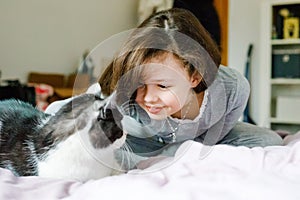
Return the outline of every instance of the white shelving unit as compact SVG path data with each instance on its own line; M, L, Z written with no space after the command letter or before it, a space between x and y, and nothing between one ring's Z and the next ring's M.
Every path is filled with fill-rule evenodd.
M272 39L271 42L272 45L287 45L292 44L290 45L296 44L300 44L300 39Z
M283 97L288 100L290 96L291 102L296 98L300 98L300 76L291 78L289 77L274 77L273 71L274 65L272 58L272 52L275 50L287 50L289 49L296 50L300 49L300 39L284 39L280 38L272 39L272 30L277 26L276 19L279 10L283 8L294 9L295 15L300 17L300 0L266 0L262 2L261 19L261 29L260 56L261 54L260 63L261 68L259 76L260 85L263 87L260 92L261 106L260 125L274 129L283 129L292 131L300 129L300 105L296 105L294 108L299 112L299 116L284 117L279 115L278 111L279 102L279 98ZM287 107L288 111L288 106L294 106L290 103ZM280 108L281 111L285 109ZM294 112L292 109L290 113ZM287 110L287 116L289 113ZM300 63L298 67L300 68Z

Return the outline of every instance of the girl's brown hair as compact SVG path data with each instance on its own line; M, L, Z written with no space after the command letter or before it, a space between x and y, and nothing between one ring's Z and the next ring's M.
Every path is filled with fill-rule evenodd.
M198 93L205 90L214 80L221 61L221 56L218 47L204 27L200 23L196 17L189 11L184 9L174 8L168 10L159 12L152 15L139 25L130 35L127 41L124 45L119 54L108 66L102 75L99 80L103 94L108 95L115 90L120 79L123 78L122 84L121 88L134 87L138 82L140 72L137 68L134 72L134 68L143 64L148 60L163 53L170 52L182 61L184 65L187 69L190 75L197 71L202 76L202 80L194 90ZM129 71L133 72L129 76L125 76Z

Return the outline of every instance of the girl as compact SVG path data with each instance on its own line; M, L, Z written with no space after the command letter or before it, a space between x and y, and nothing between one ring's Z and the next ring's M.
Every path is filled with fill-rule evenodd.
M257 146L282 145L282 140L275 132L238 121L242 114L248 99L250 90L248 82L242 75L232 68L220 66L221 57L217 46L208 33L192 13L184 9L173 8L169 10L159 12L154 14L147 19L131 34L121 50L114 60L107 68L99 80L103 94L108 95L115 93L115 104L119 109L120 113L126 116L122 124L129 134L126 141L131 147L134 153L144 156L151 156L160 154L165 148L173 144L179 144L188 139L192 139L208 145L225 144L237 146L241 145L251 147ZM131 115L131 109L138 111Z
M237 146L245 146L252 147L257 146L282 145L282 140L275 132L238 121L242 114L248 99L250 90L248 82L242 75L232 68L220 66L221 57L217 46L208 33L193 14L185 9L174 8L169 10L159 12L154 14L147 19L136 29L130 35L118 54L106 69L99 80L102 95L111 95L109 106L116 109L111 109L117 122L121 120L122 128L128 133L126 142L131 148L134 154L128 154L132 158L126 167L131 168L140 161L152 156L163 155L173 155L180 144L187 140L194 140L210 146L217 144L227 144ZM47 112L54 113L64 102L57 102L48 107Z

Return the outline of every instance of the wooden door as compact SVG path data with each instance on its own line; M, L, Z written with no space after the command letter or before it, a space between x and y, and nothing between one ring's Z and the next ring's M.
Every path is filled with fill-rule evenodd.
M220 23L221 29L221 51L222 59L221 63L224 65L227 65L228 60L228 1L230 0L214 0L214 3L219 16Z

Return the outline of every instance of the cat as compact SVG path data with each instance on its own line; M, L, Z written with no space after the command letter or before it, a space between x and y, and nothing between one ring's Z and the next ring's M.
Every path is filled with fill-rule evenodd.
M17 176L35 176L72 179L80 181L86 181L92 179L97 179L114 174L116 172L122 172L121 165L116 160L114 156L114 151L120 148L125 144L126 134L122 129L120 124L115 121L112 109L106 107L110 98L102 98L98 95L94 94L82 94L73 98L59 109L54 115L47 114L35 108L28 103L18 100L12 99L0 101L0 167L11 170Z

